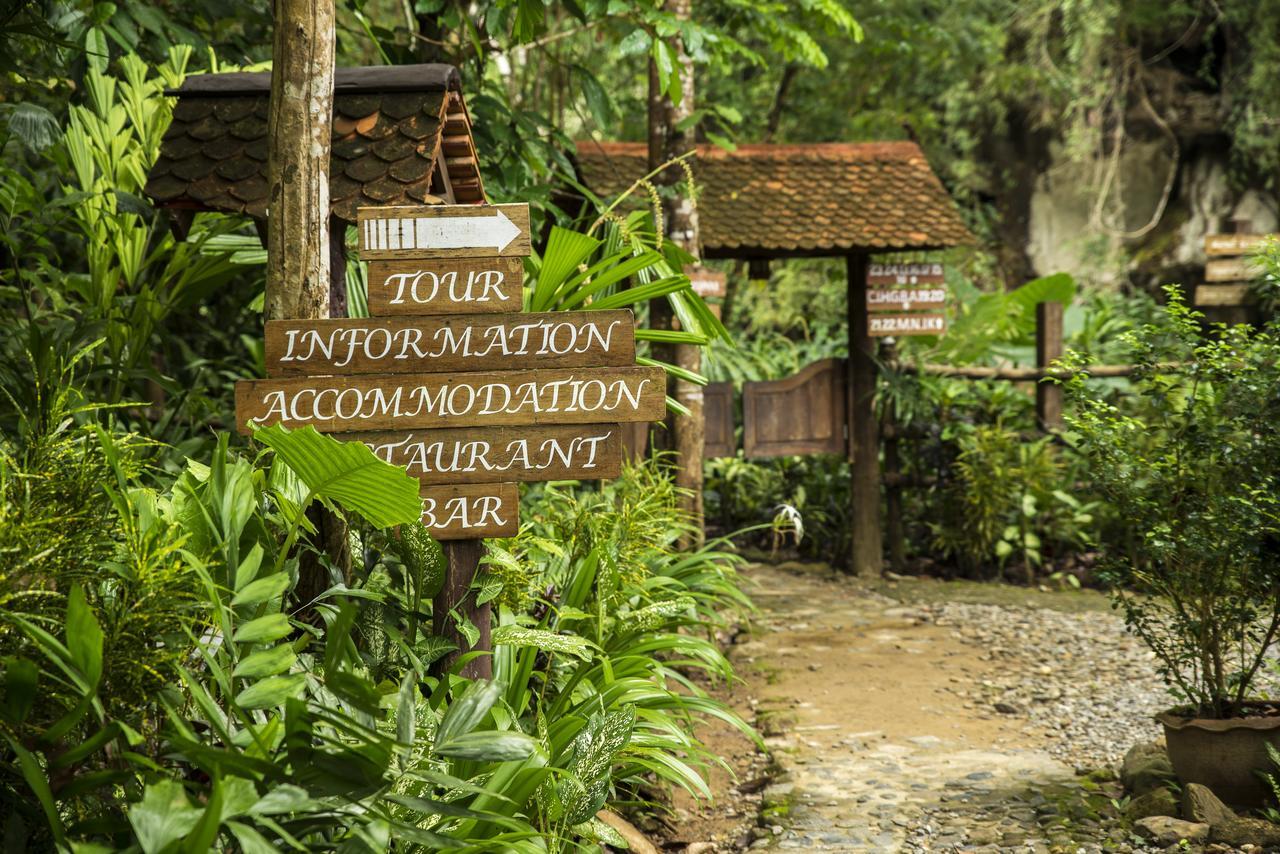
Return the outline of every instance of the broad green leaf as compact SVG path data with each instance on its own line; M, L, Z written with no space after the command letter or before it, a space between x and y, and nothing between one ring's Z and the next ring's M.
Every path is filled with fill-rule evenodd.
M304 811L314 806L314 802L306 790L298 786L290 784L281 784L273 788L248 810L248 814L258 816L277 815Z
M266 643L275 641L288 635L292 632L292 627L287 617L280 613L273 613L247 622L241 625L235 630L232 640L237 643Z
M479 761L501 762L524 759L534 754L538 749L537 741L521 732L481 731L462 734L451 738L443 743L437 742L434 752L438 755L456 759Z
M158 854L181 839L194 828L201 815L201 811L192 806L181 784L171 780L163 780L148 785L144 791L142 800L128 809L128 820L133 829L139 845L145 854Z
M239 844L243 854L280 854L280 850L273 845L253 827L239 822L231 821L226 824Z
M68 595L66 624L67 647L75 666L83 673L90 685L95 685L101 676L102 670L103 633L86 599L83 588L78 584L74 584Z
M278 572L253 581L236 593L231 602L232 606L252 605L273 599L281 595L289 585L290 579L288 573Z
M469 685L463 695L452 702L440 724L436 738L437 743L448 741L471 731L477 726L501 696L502 688L497 682L478 680Z
M274 647L252 653L238 662L233 671L233 676L246 679L256 679L268 676L273 676L288 670L297 658L296 653L290 644L281 644Z
M3 674L0 678L0 685L3 691L3 697L0 701L0 714L8 723L19 724L26 719L36 699L39 671L34 663L25 658L7 657L3 663Z
M300 673L283 676L273 676L259 681L239 693L235 699L236 704L245 709L272 708L283 704L287 699L296 696L305 683L305 675Z
M255 439L272 448L315 496L330 500L362 516L375 527L384 528L420 520L422 512L419 482L400 469L381 460L360 441L342 443L319 433L311 425L293 431L274 425L254 432Z
M531 647L547 651L564 653L585 660L590 660L592 656L591 645L586 639L576 635L564 635L544 630L527 628L515 625L504 625L493 629L491 637L494 646L506 644L521 647Z
M254 581L260 569L264 554L261 543L254 543L249 553L241 562L236 571L234 580L235 590L240 591Z

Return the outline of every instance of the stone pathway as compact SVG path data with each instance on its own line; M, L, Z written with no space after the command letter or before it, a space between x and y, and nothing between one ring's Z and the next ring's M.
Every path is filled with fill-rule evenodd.
M1166 700L1143 649L1126 635L1100 595L1089 593L1048 593L996 585L963 585L905 579L868 589L819 567L752 567L745 573L757 586L750 592L761 611L750 637L739 637L730 654L748 681L746 700L779 771L762 793L757 825L726 835L714 850L768 849L843 852L1077 852L1146 850L1119 817L1119 789L1109 769L1131 744L1158 736L1150 717Z

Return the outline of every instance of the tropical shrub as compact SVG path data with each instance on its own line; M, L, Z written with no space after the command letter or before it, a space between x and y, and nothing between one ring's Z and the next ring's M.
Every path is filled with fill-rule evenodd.
M1084 371L1067 384L1071 443L1090 465L1093 489L1122 512L1131 536L1108 546L1105 565L1116 602L1130 627L1151 649L1171 690L1200 715L1221 718L1244 713L1280 627L1280 600L1274 594L1280 582L1280 329L1217 325L1203 337L1199 314L1186 307L1171 287L1164 321L1145 325L1126 337L1135 371L1131 392L1149 405L1132 415L1097 395L1087 379L1087 364L1077 356L1068 362Z

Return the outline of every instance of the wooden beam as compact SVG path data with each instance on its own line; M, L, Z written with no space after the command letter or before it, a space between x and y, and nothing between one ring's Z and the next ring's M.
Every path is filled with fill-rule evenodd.
M1232 307L1249 305L1253 303L1249 284L1203 284L1196 287L1194 295L1194 304L1198 307Z
M1036 354L1037 366L1042 370L1063 356L1063 305L1059 301L1039 302L1036 307ZM1047 433L1062 428L1063 390L1059 384L1042 381L1036 385L1036 414L1038 426Z
M867 256L863 254L846 255L848 301L849 371L850 385L849 450L851 462L851 520L852 550L850 571L864 578L878 578L882 571L882 542L880 526L880 490L879 431L874 402L877 382L877 367L874 357L876 342L869 335L866 293Z

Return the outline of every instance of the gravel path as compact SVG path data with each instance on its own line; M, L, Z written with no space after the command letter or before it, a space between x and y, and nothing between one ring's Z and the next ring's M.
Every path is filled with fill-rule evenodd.
M1147 851L1118 816L1113 799L1121 796L1111 768L1132 744L1159 736L1151 715L1169 702L1147 655L1096 594L1051 594L993 585L989 587L906 580L871 590L819 568L793 567L752 567L747 573L759 586L751 592L762 611L753 634L733 647L731 655L748 679L756 720L781 772L762 794L759 820L747 833L697 850L790 849L841 852L1044 852Z

